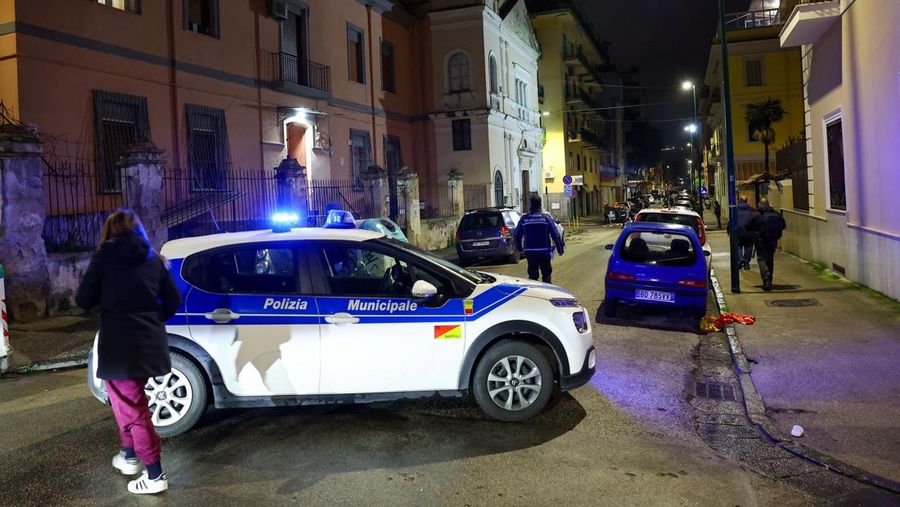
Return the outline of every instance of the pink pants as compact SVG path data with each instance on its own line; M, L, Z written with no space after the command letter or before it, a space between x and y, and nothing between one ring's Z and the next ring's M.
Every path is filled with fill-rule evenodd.
M121 447L126 448L133 448L139 459L145 464L158 463L160 459L160 439L152 423L148 403L148 399L144 391L145 381L141 380L125 379L127 380L107 380L106 384L113 413L119 429Z

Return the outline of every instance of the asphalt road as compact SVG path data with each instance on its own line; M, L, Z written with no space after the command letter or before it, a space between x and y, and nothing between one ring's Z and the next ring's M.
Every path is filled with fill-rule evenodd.
M163 443L163 457L171 490L155 498L128 498L125 479L109 463L117 448L117 435L109 409L92 399L85 385L85 370L0 378L0 505L117 505L128 500L136 504L219 505L253 504L402 505L792 505L813 503L812 498L778 482L758 476L716 455L696 434L685 392L693 365L691 354L698 341L687 315L626 314L615 322L593 326L599 369L591 383L569 394L540 416L521 425L489 421L465 399L422 400L363 405L222 411L210 413L196 430ZM554 262L554 282L574 292L594 315L601 301L607 254L602 245L615 239L618 229L588 228L584 234L569 239L568 253ZM483 266L476 269L524 275L525 262L518 265Z

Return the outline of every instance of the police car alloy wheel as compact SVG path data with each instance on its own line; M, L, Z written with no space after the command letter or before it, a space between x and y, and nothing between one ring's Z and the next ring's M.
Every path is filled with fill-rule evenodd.
M513 422L526 420L538 414L549 402L555 389L553 368L548 360L538 347L526 342L511 340L504 340L494 345L483 355L478 364L472 382L472 388L474 396L481 409L489 416L502 421Z
M145 388L152 419L159 435L163 437L171 437L182 433L193 427L206 409L207 387L203 375L193 363L179 354L173 353L171 357L172 369L170 373L164 376L149 378Z

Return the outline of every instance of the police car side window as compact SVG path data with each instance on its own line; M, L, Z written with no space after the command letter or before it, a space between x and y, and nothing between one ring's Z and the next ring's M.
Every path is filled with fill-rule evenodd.
M432 276L405 261L375 250L346 245L328 245L321 248L319 254L323 272L329 287L330 294L336 296L407 297L411 297L412 285L419 279L427 280L440 289L444 285Z
M298 292L296 265L293 248L268 248L262 245L243 245L236 247L212 251L189 257L185 264L185 277L188 282L204 291L223 294L285 294Z

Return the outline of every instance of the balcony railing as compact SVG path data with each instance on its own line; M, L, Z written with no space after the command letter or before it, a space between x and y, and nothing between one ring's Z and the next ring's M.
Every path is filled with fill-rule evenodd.
M308 87L330 93L330 67L310 60L302 59L287 53L272 53L272 59L274 76L273 81L280 83L288 83Z
M726 31L738 30L779 26L784 24L784 19L781 14L781 10L776 8L764 10L735 13L726 14Z

